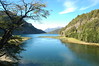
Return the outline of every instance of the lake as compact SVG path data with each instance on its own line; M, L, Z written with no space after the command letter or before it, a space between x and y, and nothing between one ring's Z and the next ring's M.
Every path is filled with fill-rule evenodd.
M84 45L72 44L64 43L59 40L60 39L44 38L40 38L37 36L58 36L58 34L25 34L21 36L27 37L31 37L31 39L24 42L24 47L25 51L22 51L20 54L22 57L19 63L19 66L99 66L99 47L91 46Z

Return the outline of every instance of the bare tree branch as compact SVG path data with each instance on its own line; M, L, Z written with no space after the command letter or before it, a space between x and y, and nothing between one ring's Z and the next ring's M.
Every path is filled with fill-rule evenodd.
M1 27L0 28L1 29L5 31L7 30Z
M7 53L2 53L4 54L0 55L1 58L3 56Z
M7 31L5 33L0 41L0 42L2 46L0 46L0 50L3 46L7 45L8 41L10 40L12 36L12 32L17 28L18 28L23 25L24 21L24 18L32 18L34 20L38 20L42 17L47 18L45 17L49 15L49 12L48 11L44 9L46 7L44 3L38 2L41 0L33 0L32 2L28 1L30 2L26 2L25 0L19 0L22 2L18 3L14 3L8 4L10 2L6 2L6 0L5 1L4 3L4 0L0 0L1 6L3 7L0 7L0 8L4 8L1 10L6 13L5 14L4 17L9 16L6 18L9 18L5 20L5 17L3 23L4 24L7 24L5 25L6 27L6 28L4 27L5 28L0 27L2 28L0 29L6 29L7 28Z
M13 20L9 13L8 12L8 11L5 6L5 5L8 6L5 4L0 0L0 2L2 6L4 9L4 11L8 16L11 20Z

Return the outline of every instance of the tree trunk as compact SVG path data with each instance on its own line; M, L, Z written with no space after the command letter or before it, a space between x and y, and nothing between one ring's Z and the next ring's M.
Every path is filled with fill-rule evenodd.
M11 29L6 31L5 32L0 41L0 48L1 50L4 46L5 45L6 45L12 36L12 30Z

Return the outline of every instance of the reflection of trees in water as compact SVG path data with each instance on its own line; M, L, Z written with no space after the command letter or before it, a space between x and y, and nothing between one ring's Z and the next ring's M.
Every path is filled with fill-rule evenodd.
M25 44L17 45L13 44L9 44L7 45L2 49L0 51L0 55L3 56L6 55L6 57L10 57L14 62L0 61L0 65L5 66L9 66L18 65L18 61L21 59L20 52L25 50L23 49L24 45ZM4 54L5 55L3 55L3 54Z
M95 64L98 64L99 65L98 61L99 63L99 47L95 46L82 45L76 44L65 44L68 48L69 46L69 48L77 57L77 58L85 60L91 62Z

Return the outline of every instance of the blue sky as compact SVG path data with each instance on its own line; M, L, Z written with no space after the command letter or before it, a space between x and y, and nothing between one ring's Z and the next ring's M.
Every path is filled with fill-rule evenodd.
M47 19L42 19L42 21L40 22L35 22L32 20L31 19L27 20L28 22L33 24L36 28L44 30L47 28L52 28L60 26L63 27L67 25L70 21L76 17L76 16L81 14L90 12L90 11L95 9L99 9L99 0L45 0L43 1L47 4L47 8L46 9L50 11L50 17L49 15Z

